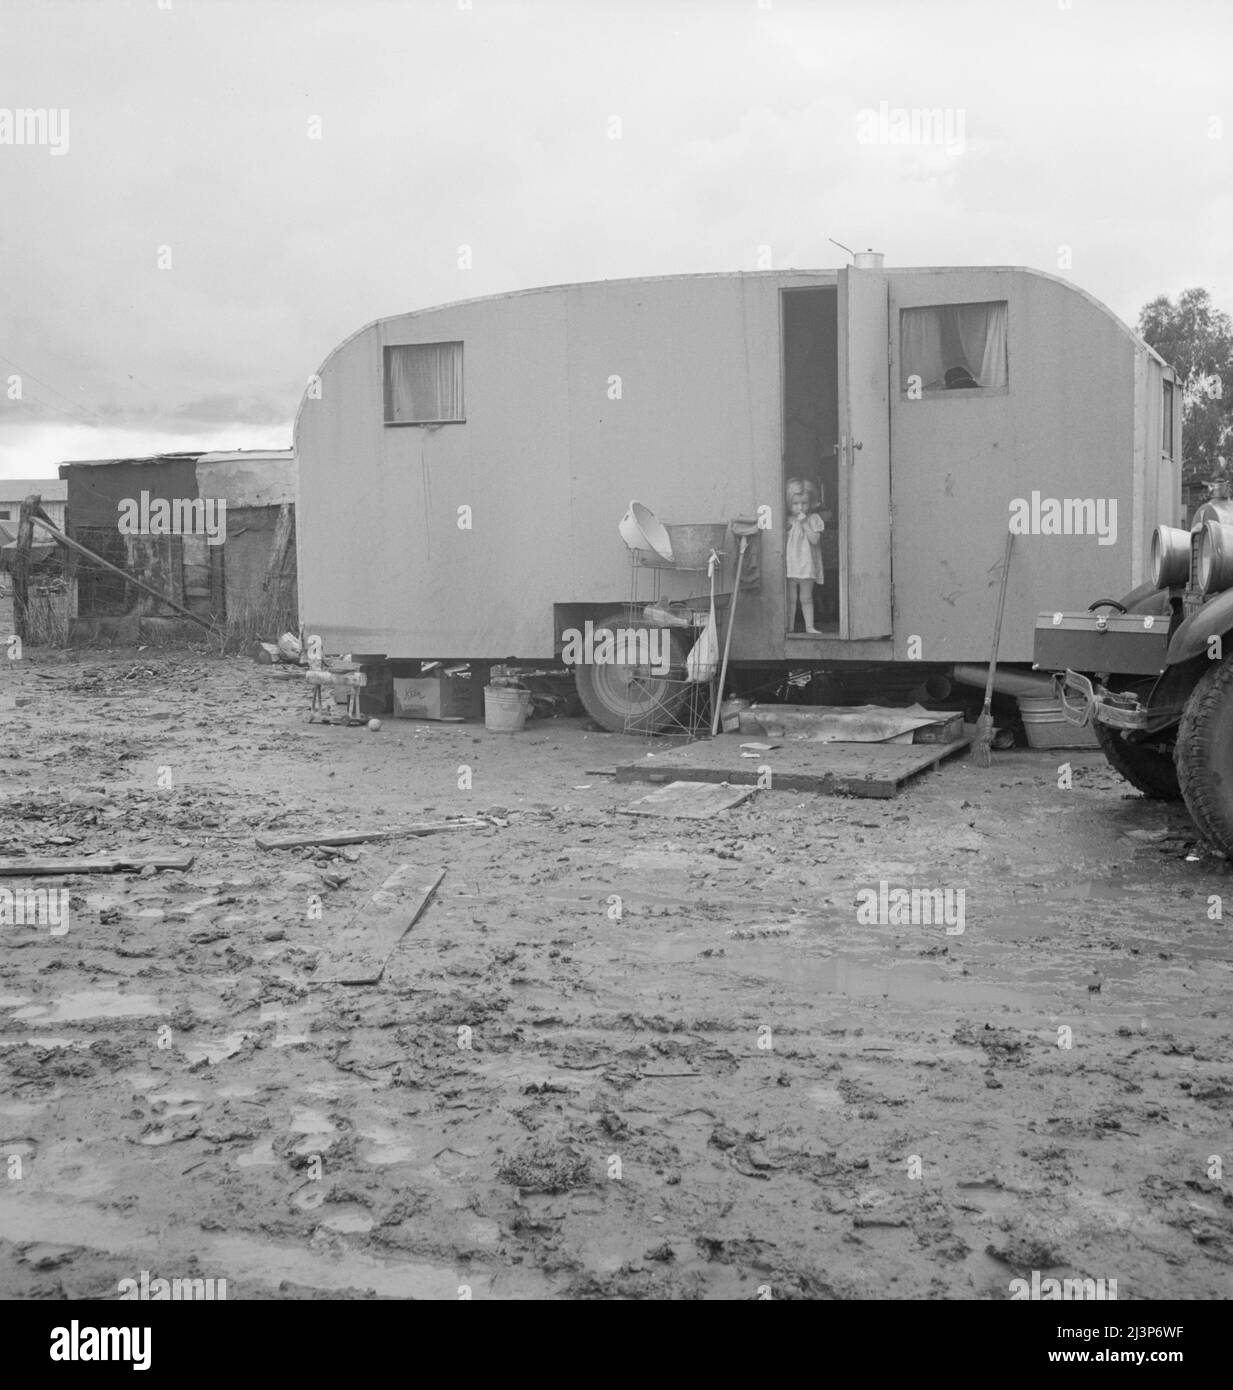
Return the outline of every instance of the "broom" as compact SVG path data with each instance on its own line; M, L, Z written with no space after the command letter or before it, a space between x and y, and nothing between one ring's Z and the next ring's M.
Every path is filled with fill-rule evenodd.
M983 707L976 726L976 734L972 752L972 761L981 768L989 768L991 764L991 750L993 734L993 724L991 706L996 669L997 656L1009 573L1009 569L1014 533L1008 529L1006 542L991 656L986 684Z

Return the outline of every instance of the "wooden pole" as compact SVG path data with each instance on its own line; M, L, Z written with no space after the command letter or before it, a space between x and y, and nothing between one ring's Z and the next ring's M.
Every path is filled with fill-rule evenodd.
M33 521L37 513L41 511L41 495L33 494L25 498L20 506L16 546L12 567L13 585L12 602L15 634L24 643L30 640L29 607L29 574L33 536Z
M57 542L94 563L120 576L135 587L203 627L208 631L214 631L212 622L184 607L152 587L137 579L121 568L112 564L59 531L41 511L40 506L38 514L33 516L33 521L51 534Z
M724 683L726 679L736 606L740 588L748 540L745 535L740 535L738 561L734 586L729 607L727 629L717 692L713 700L711 737L717 736L721 726L721 712Z
M291 504L283 503L280 507L262 586L265 614L277 613L281 616L281 610L286 606L287 584L287 561L294 542L294 510Z

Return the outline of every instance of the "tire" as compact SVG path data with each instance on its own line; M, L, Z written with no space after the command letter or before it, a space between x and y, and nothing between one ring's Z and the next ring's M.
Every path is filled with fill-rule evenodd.
M689 692L683 668L688 649L679 629L662 629L669 633L671 669L667 676L657 676L647 668L630 665L603 664L578 664L575 668L576 685L579 697L590 716L603 727L614 733L654 734L671 726ZM630 620L623 610L614 610L594 620L593 629L597 636L603 630L645 628L645 624Z
M1108 762L1126 781L1152 799L1175 801L1183 798L1174 758L1157 750L1127 742L1120 730L1094 722L1093 727L1098 742Z
M1233 657L1207 670L1196 684L1186 703L1178 732L1175 755L1178 778L1185 804L1200 831L1211 844L1225 856L1233 858Z

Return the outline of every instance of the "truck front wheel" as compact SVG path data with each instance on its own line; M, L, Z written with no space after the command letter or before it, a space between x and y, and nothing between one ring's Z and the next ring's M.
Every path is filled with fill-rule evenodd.
M1178 800L1182 796L1174 757L1155 749L1126 741L1121 730L1092 721L1094 732L1109 764L1129 783L1150 798L1164 800Z
M1229 658L1205 672L1187 698L1178 732L1175 755L1178 778L1185 803L1197 826L1212 845L1227 856L1233 856L1233 658Z

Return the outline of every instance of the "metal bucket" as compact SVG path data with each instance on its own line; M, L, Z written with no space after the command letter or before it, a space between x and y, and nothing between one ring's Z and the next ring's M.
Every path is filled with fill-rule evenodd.
M1091 725L1080 727L1069 722L1063 712L1060 701L1053 699L1019 696L1018 703L1021 717L1030 747L1039 749L1060 748L1098 748L1099 744Z
M485 726L489 731L504 732L517 732L523 730L533 707L532 695L530 691L507 687L498 687L487 685L484 689Z

